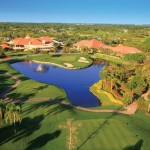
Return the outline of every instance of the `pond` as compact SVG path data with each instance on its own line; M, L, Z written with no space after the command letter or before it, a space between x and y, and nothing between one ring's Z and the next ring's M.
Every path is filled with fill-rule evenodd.
M100 103L96 96L95 96L90 92L89 87L99 80L100 80L100 78L99 74L105 64L106 63L102 62L99 64L90 66L90 67L78 70L71 70L65 69L51 65L43 65L44 71L42 72L37 72L38 67L39 69L39 64L32 62L24 61L26 62L20 62L12 64L10 65L15 69L19 71L19 72L32 79L37 81L42 82L49 84L52 84L58 86L62 88L66 91L68 99L71 103L78 106L87 107L93 107L98 106L101 104Z

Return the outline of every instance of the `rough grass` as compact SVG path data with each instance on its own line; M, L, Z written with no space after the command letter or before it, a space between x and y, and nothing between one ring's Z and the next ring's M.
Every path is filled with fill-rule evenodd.
M108 101L109 100L114 103L122 106L124 105L122 101L118 99L117 99L110 93L102 89L102 80L101 80L99 81L92 86L91 89L93 91L93 95L94 94L99 98L101 97L99 97L102 93L102 95L106 95L108 99L107 101L107 102L111 103ZM103 103L107 103L103 100L102 101Z
M95 90L94 85L90 87L90 91L99 99L101 106L99 107L94 107L91 109L97 109L104 110L109 109L120 110L124 110L124 108L117 104L112 102L111 100L110 102L110 99L106 94L100 93Z
M64 63L68 63L73 65L73 67L81 67L81 68L89 66L91 63L92 65L92 61L87 55L81 54L56 54L52 55L43 55L31 57L32 60L40 61L42 62L46 62L55 63L60 65L65 66ZM81 57L85 57L88 62L89 60L89 63L78 62L77 60Z
M97 53L91 56L91 57L95 59L99 59L106 60L106 61L118 64L122 64L126 62L122 59L117 57L104 54Z
M101 149L106 150L113 149L118 150L129 149L137 147L143 149L148 150L150 146L149 140L150 136L149 132L150 130L150 120L148 116L145 116L143 111L139 111L134 115L129 116L113 113L93 113L83 112L79 111L56 104L48 102L35 103L35 102L28 103L22 104L23 112L23 120L21 124L16 124L17 132L15 135L13 132L13 127L8 125L0 128L0 149L3 150L7 149L14 150L18 149L21 150L40 149L47 150L51 149L56 150L60 149L67 150L66 143L65 144L68 133L67 129L63 129L59 128L60 125L64 125L66 121L66 118L74 118L74 123L80 122L81 126L79 129L77 137L76 149L78 148L84 150Z

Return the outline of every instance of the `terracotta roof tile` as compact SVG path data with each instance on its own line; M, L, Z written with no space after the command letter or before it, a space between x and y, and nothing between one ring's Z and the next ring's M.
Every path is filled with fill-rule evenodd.
M121 45L114 47L106 45L101 42L97 40L93 39L94 40L83 40L78 42L72 45L75 46L83 47L86 46L84 47L95 48L100 48L109 49L113 51L113 52L125 54L134 53L139 53L143 52L138 49L134 47L130 47Z
M45 37L37 38L29 38L31 37L27 38L19 38L14 40L13 43L15 45L43 45L45 43L51 43L52 41L52 39L50 37L46 36Z
M142 53L142 51L134 47L130 47L121 45L114 47L109 46L105 45L104 44L103 48L107 48L110 49L115 52L124 54L135 53Z
M11 49L11 47L6 44L4 44L4 43L0 45L3 49Z
M74 44L74 46L76 46L83 47L83 46L91 48L99 48L104 44L102 42L94 39L92 40L83 40Z

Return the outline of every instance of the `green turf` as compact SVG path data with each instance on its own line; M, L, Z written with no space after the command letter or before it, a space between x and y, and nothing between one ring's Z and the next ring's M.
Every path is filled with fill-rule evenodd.
M20 51L21 52L17 52L13 51L15 52L10 51L6 51L5 54L7 56L9 56L13 58L16 58L29 55L33 55L34 54L29 51L24 52Z
M9 77L5 75L3 74L5 73L0 72L0 93L4 92L6 90L12 86L14 83L15 85L15 80L14 80Z
M99 59L106 60L106 61L118 64L122 64L126 62L122 59L117 57L104 54L97 53L91 56L91 57L95 59Z
M38 149L47 150L51 149L54 150L63 149L63 150L67 149L65 144L66 140L66 137L68 133L66 129L60 129L58 125L64 125L66 118L74 118L74 123L80 122L81 126L78 133L78 141L76 147L83 150L91 150L100 149L107 150L111 149L117 150L121 150L133 147L140 147L141 145L141 149L149 150L148 149L150 146L149 140L150 136L149 132L150 130L150 121L149 117L145 116L143 111L138 111L136 115L132 115L130 116L113 113L91 113L78 111L70 108L70 109L59 105L48 102L37 103L33 102L24 104L22 104L23 110L23 119L22 123L17 125L17 132L15 135L13 132L13 128L10 126L3 126L0 130L0 149L3 150L7 149L12 150L16 150L17 147L20 150Z
M31 57L32 60L47 62L49 62L59 64L63 66L65 66L64 63L68 63L73 65L74 68L78 67L82 67L81 68L89 66L91 63L92 65L92 61L87 55L83 54L56 54L52 55L43 55ZM78 62L77 60L81 57L85 57L88 62L89 60L89 63Z
M21 124L17 124L16 128L18 133L14 134L13 131L13 127L9 125L4 125L0 127L0 150L30 150L34 149L51 150L67 150L66 145L66 138L68 134L67 129L60 129L59 126L65 124L67 118L74 118L74 122L76 123L80 122L81 124L78 135L78 141L75 149L90 150L95 150L99 149L106 150L125 150L134 149L149 150L150 144L149 140L150 138L150 118L146 116L144 111L139 111L134 115L123 115L115 113L93 113L78 111L74 109L65 107L60 105L49 102L41 102L39 103L30 101L32 102L21 103L23 109L22 113L23 119ZM64 99L66 96L63 90L57 87L34 81L30 80L11 68L7 62L0 64L0 70L7 71L20 78L24 81L13 91L9 94L10 95L20 99L25 97L38 99L40 96L44 96L48 98L53 96L53 98L60 98ZM103 107L109 107L109 106L107 101Z
M100 93L99 93L95 90L94 86L91 86L90 89L91 92L99 99L100 103L101 106L99 107L94 107L90 109L101 109L99 110L111 109L124 110L124 108L119 105L118 106L115 102L114 104L112 101L111 102L108 96L104 94Z
M63 89L53 85L49 85L44 83L37 82L32 80L27 79L27 80L22 81L20 85L15 89L11 92L7 94L7 96L15 100L19 100L34 99L38 98L41 99L39 98L49 99L53 99L66 100L67 98L67 97L64 90Z
M3 91L7 89L7 87L9 87L16 82L12 81L12 80L10 77L4 76L4 73L8 72L20 79L21 79L21 82L17 88L16 88L8 94L6 95L9 97L15 100L23 100L39 98L54 99L66 100L67 98L65 91L62 88L54 86L55 85L50 85L43 83L37 82L29 79L12 68L9 63L15 62L17 60L11 60L13 61L4 62L0 64L0 71L4 72L0 75L1 76L4 78L0 79L1 83L0 85L5 85L5 87L0 90ZM2 79L6 78L5 79L5 80Z

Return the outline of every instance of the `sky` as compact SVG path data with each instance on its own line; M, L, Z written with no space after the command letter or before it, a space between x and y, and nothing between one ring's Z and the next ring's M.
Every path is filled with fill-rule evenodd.
M60 23L89 23L112 24L150 24L150 0L0 0L0 22L36 22L43 23L41 22Z

